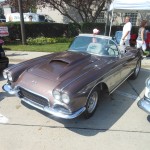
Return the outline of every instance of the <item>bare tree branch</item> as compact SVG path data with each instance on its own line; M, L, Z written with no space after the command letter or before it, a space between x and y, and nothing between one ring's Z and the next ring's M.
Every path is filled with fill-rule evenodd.
M30 11L28 10L32 7L37 7L35 6L39 5L42 7L49 7L53 8L57 10L63 15L67 17L72 21L76 23L78 23L80 17L80 21L85 22L96 22L97 19L102 11L106 10L105 5L106 7L107 3L111 3L112 0L26 0L26 1L23 5L24 11ZM18 5L17 0L6 0L7 3L16 8L18 8ZM70 12L71 11L73 12Z

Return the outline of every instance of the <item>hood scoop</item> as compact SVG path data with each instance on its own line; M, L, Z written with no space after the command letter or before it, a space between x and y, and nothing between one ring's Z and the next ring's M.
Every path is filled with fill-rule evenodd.
M58 81L58 80L62 80L66 78L70 78L72 76L77 76L80 74L87 72L90 68L90 64L94 62L92 60L91 62L91 57L90 55L85 53L69 52L62 52L64 53L59 53L49 60L49 59L43 63L38 64L29 69L28 72L37 76L39 76L46 79Z
M68 61L60 59L54 59L49 62L51 63L64 63L64 65L68 65L70 63Z
M50 64L53 63L63 63L65 65L66 64L67 65L71 65L81 61L82 60L89 58L91 56L89 54L81 53L69 52L65 52L67 53L64 53L53 58L50 62Z

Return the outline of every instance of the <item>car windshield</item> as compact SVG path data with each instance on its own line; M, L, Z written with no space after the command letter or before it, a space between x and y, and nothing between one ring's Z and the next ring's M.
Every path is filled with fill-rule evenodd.
M119 54L118 49L115 43L111 40L94 36L88 37L90 36L79 36L74 39L76 40L74 40L69 48L69 51L84 52L91 54L102 56L118 56Z

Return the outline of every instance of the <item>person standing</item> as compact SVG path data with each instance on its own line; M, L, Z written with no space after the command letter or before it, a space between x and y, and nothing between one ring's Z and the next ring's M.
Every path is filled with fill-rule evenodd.
M125 18L125 25L123 27L122 37L120 41L120 46L123 46L123 48L125 44L125 48L127 46L130 46L129 39L130 41L130 34L132 26L131 21L130 23L130 18L131 17L127 16Z
M29 15L29 21L32 22L33 18L33 16L31 15Z
M145 26L147 25L147 21L146 20L142 20L140 26L139 30L138 31L138 36L136 41L137 43L137 49L142 48L143 51L147 50L146 49L146 41L145 43L146 37L146 33Z

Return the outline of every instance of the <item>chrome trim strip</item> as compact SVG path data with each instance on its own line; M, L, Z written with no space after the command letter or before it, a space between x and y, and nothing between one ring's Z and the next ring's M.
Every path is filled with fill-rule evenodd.
M148 114L150 114L150 99L148 99L144 97L145 98L140 99L137 104L139 108L146 112Z
M111 91L109 91L109 95L110 94L113 92L124 82L134 73L132 72L121 82L119 82L121 83L117 85L116 88L115 88Z
M69 85L80 78L81 77L88 73L89 72L86 72L84 73L73 80L71 81L63 87L61 89L62 93L64 89ZM108 72L112 72L110 71L117 69L115 68L106 73L101 77L99 78L102 78L108 74L110 73ZM94 66L90 71L93 69L93 70L97 67L98 68L95 64L95 68ZM118 65L120 66L116 66L119 67L123 64ZM99 67L99 69L100 69L100 68ZM92 80L92 82L93 82L93 81Z
M30 105L38 109L53 115L60 118L68 119L72 119L77 117L82 113L84 112L86 108L84 107L83 107L77 111L72 113L73 114L64 114L61 112L55 110L55 109L45 106L47 107L43 107L39 105L38 104L31 101L27 99L22 98L21 100Z
M62 93L63 91L66 87L72 83L77 80L84 75L88 73L86 72L84 73L73 80L71 81L63 87L61 89ZM110 71L111 72L117 68L118 68L124 64L119 64L118 66L108 72L102 75L104 76L100 77L100 78L104 78L103 77L108 75L109 73L110 75ZM126 78L125 79L123 82L120 83L122 83L135 71L132 71L130 75ZM117 89L121 84L120 84L114 89ZM95 86L96 87L97 84L98 86L98 83L92 88L93 90ZM136 64L135 66L134 70L136 68ZM103 80L99 82L100 84ZM111 92L110 92L111 94L114 90ZM95 67L91 68L94 69L94 68ZM90 71L91 71L91 70L90 69Z
M109 91L109 95L117 89L122 83L126 81L126 79L130 77L131 76L133 72L130 72L132 73L128 75L130 76L126 76L128 77L124 79L121 83L116 86L116 88L115 88L111 91ZM98 85L103 82L104 82L105 84L104 79L96 83L89 93L88 96L88 98L90 94L94 88ZM103 75L101 78L103 78L105 76ZM108 88L108 90L109 90L109 89Z
M88 73L89 71L87 72L86 72L78 76L78 77L71 81L63 87L62 86L61 91L62 93L64 89L69 85L80 78L81 77ZM95 68L92 68L90 71L91 71L91 70Z

